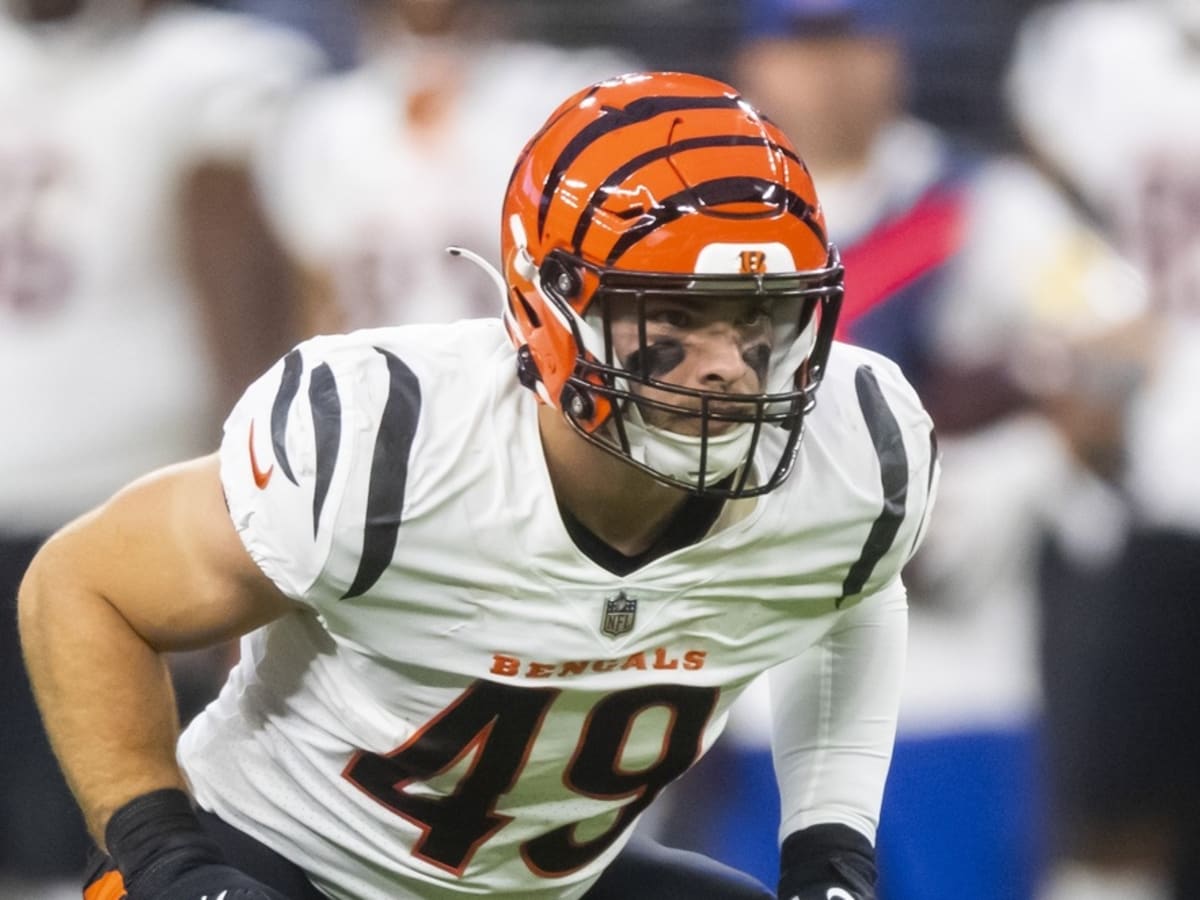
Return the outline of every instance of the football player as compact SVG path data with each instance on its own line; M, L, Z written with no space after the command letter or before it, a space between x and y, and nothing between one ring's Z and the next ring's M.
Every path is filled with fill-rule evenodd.
M84 896L100 898L548 898L766 898L771 892L734 872L677 851L626 843L643 811L717 739L731 703L758 674L771 669L782 814L779 896L788 900L873 899L874 835L892 745L905 649L906 603L899 571L922 537L937 476L931 420L892 362L834 340L844 275L807 170L790 141L729 86L697 75L643 72L598 83L565 100L519 154L502 210L503 319L377 329L303 342L249 389L228 419L221 451L141 479L49 541L29 569L19 605L28 664L57 753L96 839L106 851ZM161 654L243 634L241 659L220 696L177 740Z

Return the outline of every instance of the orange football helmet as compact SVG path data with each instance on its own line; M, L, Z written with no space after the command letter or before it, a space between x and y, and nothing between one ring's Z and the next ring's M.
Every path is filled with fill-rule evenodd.
M805 414L812 409L832 341L842 294L842 270L836 250L827 239L823 216L809 173L790 141L727 84L691 73L644 73L623 76L591 86L563 102L521 152L511 177L502 213L502 261L507 290L505 324L517 349L520 379L545 402L559 408L581 435L663 481L699 494L732 497L765 493L782 483L792 469ZM629 368L630 358L649 358L644 304L656 298L693 303L701 299L740 300L770 315L769 361L760 393L732 394L682 387L644 365ZM610 305L618 300L639 310L640 352L619 360L613 349ZM647 403L695 422L682 434L652 426L643 414ZM757 451L769 444L778 448L777 458L751 465ZM763 437L767 429L780 429L781 442Z

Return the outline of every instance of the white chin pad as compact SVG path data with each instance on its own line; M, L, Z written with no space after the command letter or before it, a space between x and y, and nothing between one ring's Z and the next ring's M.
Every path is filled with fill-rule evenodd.
M630 454L634 460L669 478L695 486L701 482L700 462L702 439L698 436L680 434L646 423L635 403L630 403L625 414L625 430L630 446ZM721 435L709 435L707 442L706 471L703 478L705 485L711 486L736 471L744 463L752 441L753 427L743 422Z

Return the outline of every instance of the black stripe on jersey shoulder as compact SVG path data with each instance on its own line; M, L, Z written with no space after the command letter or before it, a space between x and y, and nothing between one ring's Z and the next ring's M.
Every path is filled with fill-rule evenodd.
M287 421L291 404L298 392L302 378L303 364L300 350L296 349L289 352L283 359L284 368L280 384L273 402L271 414L271 431L273 452L285 477L295 485L299 484L293 473L287 456L286 441Z
M362 552L355 578L342 599L359 596L371 588L387 568L394 553L402 517L410 455L421 410L421 394L419 382L414 372L397 355L377 346L375 350L385 358L389 374L388 393L375 442L369 480Z
M813 209L803 198L774 181L752 177L734 176L700 183L661 200L656 208L648 212L615 243L605 263L612 266L631 247L659 228L677 219L686 212L699 212L716 217L734 219L763 218L763 212L733 213L716 209L723 204L746 202L768 203L776 206L778 210L800 218L821 242L826 242L823 230L814 218Z
M316 538L321 512L329 490L340 444L342 406L336 380L328 363L323 363L314 369L310 381L308 396L313 419L316 466L313 506L313 534Z
M721 96L697 97L644 97L632 102L622 109L610 107L605 108L605 115L593 121L579 131L565 146L556 160L547 178L539 204L538 233L542 234L552 198L567 169L591 144L613 131L648 120L663 113L693 109L740 108L743 102L741 98Z
M863 364L855 373L855 384L859 402L879 462L883 502L881 511L873 523L858 558L847 573L838 605L847 597L861 592L878 562L891 548L905 516L909 476L908 460L900 427L870 367Z
M610 174L596 190L583 208L573 233L572 242L576 255L582 255L581 246L596 210L604 201L608 193L615 189L636 172L655 161L687 151L717 147L761 146L775 152L779 152L799 163L800 159L794 152L787 148L758 136L748 135L729 135L723 134L691 138L658 147L634 157Z

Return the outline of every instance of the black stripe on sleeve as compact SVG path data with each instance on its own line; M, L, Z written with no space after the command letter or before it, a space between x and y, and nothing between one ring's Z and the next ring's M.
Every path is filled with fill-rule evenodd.
M385 358L389 373L389 389L377 436L371 466L362 552L354 581L341 599L358 596L370 589L387 568L393 556L401 523L410 455L417 427L421 405L420 385L416 376L405 363L389 351L376 347L377 351Z
M300 350L293 350L284 357L284 369L279 387L273 403L271 415L271 430L273 453L285 477L295 485L299 484L291 469L287 455L286 442L287 421L291 403L298 392L301 380L303 365Z
M856 390L863 415L879 461L883 503L881 511L873 523L858 559L851 567L844 581L838 605L847 597L861 592L878 562L892 546L905 515L909 479L908 462L901 431L872 370L867 366L859 366L855 376Z
M325 362L314 369L311 377L308 394L313 421L316 456L316 468L313 504L313 533L316 538L321 513L331 482L338 454L340 441L342 407L335 378L329 365Z

